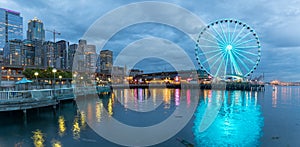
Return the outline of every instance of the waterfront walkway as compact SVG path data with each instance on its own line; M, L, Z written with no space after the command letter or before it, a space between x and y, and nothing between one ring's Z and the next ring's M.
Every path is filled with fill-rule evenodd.
M0 112L3 111L23 110L25 113L27 109L29 109L50 106L56 107L56 105L60 103L60 101L76 99L77 96L81 96L85 95L101 93L106 92L110 92L110 87L105 86L103 87L84 87L68 88L50 89L29 90L21 91L0 91Z

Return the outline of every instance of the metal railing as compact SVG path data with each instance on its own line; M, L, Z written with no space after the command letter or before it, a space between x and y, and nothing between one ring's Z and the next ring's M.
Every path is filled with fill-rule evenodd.
M50 89L27 90L19 91L0 91L0 101L16 100L29 99L42 99L49 98L47 99L58 98L74 97L77 95L81 95L96 94L100 92L107 91L108 93L109 87L103 87L89 86L87 87L78 87L68 88Z

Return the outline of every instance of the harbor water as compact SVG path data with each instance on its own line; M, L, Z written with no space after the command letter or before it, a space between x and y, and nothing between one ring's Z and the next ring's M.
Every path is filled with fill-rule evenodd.
M0 112L0 147L20 146L24 147L39 146L87 146L91 147L106 146L114 146L129 145L124 142L130 143L130 139L134 138L135 133L127 133L127 138L117 138L124 131L118 127L112 127L110 131L109 124L114 124L112 120L116 120L127 126L133 126L139 128L145 128L153 126L158 126L165 122L170 122L157 132L150 132L158 135L140 140L136 142L148 142L153 146L176 146L180 147L188 144L196 146L300 146L300 142L299 138L300 132L300 87L278 86L274 87L266 86L264 91L246 91L234 90L230 91L214 90L184 89L153 88L147 89L114 89L112 94L107 94L88 96L84 96L74 101L64 101L55 108L51 107L27 110L26 117L22 111ZM115 138L110 138L104 135L109 133L115 135ZM101 130L101 125L109 126ZM144 135L149 134L149 131L145 131ZM160 133L164 136L159 137Z

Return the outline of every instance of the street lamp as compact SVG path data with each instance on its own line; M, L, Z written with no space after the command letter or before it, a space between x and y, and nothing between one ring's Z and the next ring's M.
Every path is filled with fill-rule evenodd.
M80 78L81 82L80 82L82 85L82 82L84 86L83 79L83 77L82 76Z
M55 97L55 74L57 71L57 69L55 68L53 68L52 71L54 75L53 83L54 95Z
M76 83L76 78L77 76L75 72L73 75L73 80L75 81L72 81L75 86Z
M34 74L36 78L36 89L38 84L37 77L39 74L40 73L36 72Z
M60 83L60 88L61 90L61 86L62 82L61 84L62 77L63 76L59 75Z

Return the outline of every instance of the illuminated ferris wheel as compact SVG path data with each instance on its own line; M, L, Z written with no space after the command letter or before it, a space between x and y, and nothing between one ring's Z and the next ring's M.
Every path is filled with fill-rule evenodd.
M259 39L257 35L253 29L248 25L240 21L232 19L226 19L222 20L218 20L209 24L200 32L195 49L196 57L201 68L207 71L211 76L216 77L223 79L232 78L244 78L250 75L257 67L261 57L261 47Z

